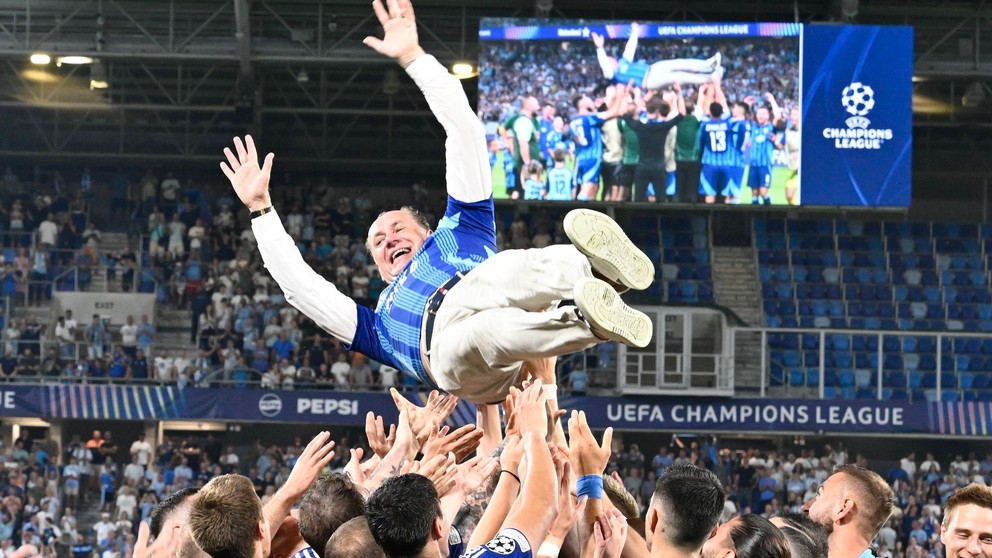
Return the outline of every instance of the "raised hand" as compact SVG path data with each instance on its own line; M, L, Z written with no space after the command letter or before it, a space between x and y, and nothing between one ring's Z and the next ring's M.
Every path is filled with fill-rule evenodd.
M220 169L230 181L241 202L251 211L256 211L271 206L271 200L268 191L274 154L270 153L265 156L264 164L260 167L258 163L258 154L253 140L250 135L246 135L244 142L238 137L233 138L237 155L228 148L223 149L228 162L220 162Z
M422 446L433 431L446 420L457 405L458 398L447 394L441 395L436 389L429 393L427 404L420 408L402 396L395 388L391 388L390 392L397 408L401 412L406 411L409 415L410 425L418 442L418 448Z
M469 424L450 432L447 425L431 434L421 450L425 458L440 454L445 455L452 452L459 463L477 449L484 433L473 424Z
M492 475L499 467L499 462L494 458L487 456L477 456L469 460L456 466L456 480L457 486L465 496L472 494L482 486Z
M324 431L316 435L301 453L281 490L288 491L288 494L297 499L302 496L310 487L323 469L335 456L333 450L335 443L330 437L330 432Z
M594 558L619 558L622 549L626 540L628 528L626 519L617 508L611 508L603 513L596 522L594 528L594 534L596 545Z
M584 411L573 411L568 424L569 438L569 451L572 464L579 476L602 474L611 454L612 428L607 428L604 433L602 444L597 443L587 422Z
M375 416L371 411L367 415L365 429L369 444L374 453L381 458L387 454L394 444L396 437L396 425L390 425L388 435L386 434L382 416Z
M596 48L604 48L604 37L597 33L593 32L591 35L593 41Z
M543 383L540 379L536 380L522 392L517 402L517 408L515 409L517 425L521 435L532 433L543 439L548 435L547 395L542 391Z
M409 0L387 0L384 7L382 0L373 0L373 9L384 31L383 40L370 36L366 37L363 41L366 45L380 53L397 61L401 66L406 67L415 59L425 54L419 43L413 7Z

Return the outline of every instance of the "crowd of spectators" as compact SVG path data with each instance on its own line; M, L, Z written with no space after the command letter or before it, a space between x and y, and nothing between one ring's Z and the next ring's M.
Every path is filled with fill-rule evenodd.
M594 95L609 81L604 79L592 40L562 43L554 41L499 41L485 42L480 61L479 99L479 116L485 122L504 122L520 108L514 104L522 97L532 95L543 104L553 105L561 116L572 114L571 99L578 94ZM730 101L742 101L747 97L762 98L766 92L771 92L786 112L797 104L799 91L799 54L798 37L782 38L748 38L745 43L739 40L639 41L636 59L650 63L678 58L707 59L717 52L722 53L725 72L721 82ZM620 57L626 40L607 41L606 50L611 56ZM681 88L687 98L697 98L696 86L685 85Z

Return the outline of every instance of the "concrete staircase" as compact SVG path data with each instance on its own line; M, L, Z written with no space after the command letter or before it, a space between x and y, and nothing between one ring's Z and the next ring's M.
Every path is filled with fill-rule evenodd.
M153 352L155 356L180 356L191 358L196 355L196 344L191 341L191 326L192 314L191 310L171 308L158 304L156 314L156 333L153 339Z
M763 324L759 281L757 271L754 251L752 247L732 246L725 247L715 246L712 252L712 267L715 302L720 305L732 309L748 326L759 327ZM760 386L762 371L760 367L761 337L759 333L740 332L735 335L735 388L739 394L743 392L756 391Z
M122 270L118 265L115 280L111 281L107 281L107 269L105 265L97 264L93 269L92 280L85 290L89 292L122 292L121 284ZM102 233L98 250L101 254L114 253L120 254L128 248L128 237L126 233Z

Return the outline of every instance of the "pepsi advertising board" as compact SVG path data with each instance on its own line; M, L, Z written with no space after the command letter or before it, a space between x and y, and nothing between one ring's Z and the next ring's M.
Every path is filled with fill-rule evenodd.
M906 207L911 203L913 31L911 27L818 25L790 23L683 23L483 19L480 26L479 116L486 126L495 197L525 200L664 203L669 202L829 206ZM678 125L664 123L682 113ZM617 92L627 88L625 103Z

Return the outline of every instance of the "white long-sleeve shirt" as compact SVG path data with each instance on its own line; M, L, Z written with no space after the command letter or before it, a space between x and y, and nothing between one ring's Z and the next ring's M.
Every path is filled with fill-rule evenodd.
M450 197L460 202L492 205L491 173L483 126L469 105L462 86L433 56L424 55L405 68L423 93L434 114L445 130L446 175L447 191ZM354 342L361 321L364 325L363 332L375 331L379 341L393 337L380 332L380 323L364 312L361 319L356 304L306 264L293 239L286 233L277 213L274 211L253 219L252 226L265 266L282 290L288 302L342 342ZM394 348L380 345L380 356L394 366L421 375L419 356L415 360L388 358L395 355ZM459 267L472 267L479 262L458 261ZM410 340L408 346L419 344L419 323L414 340Z

